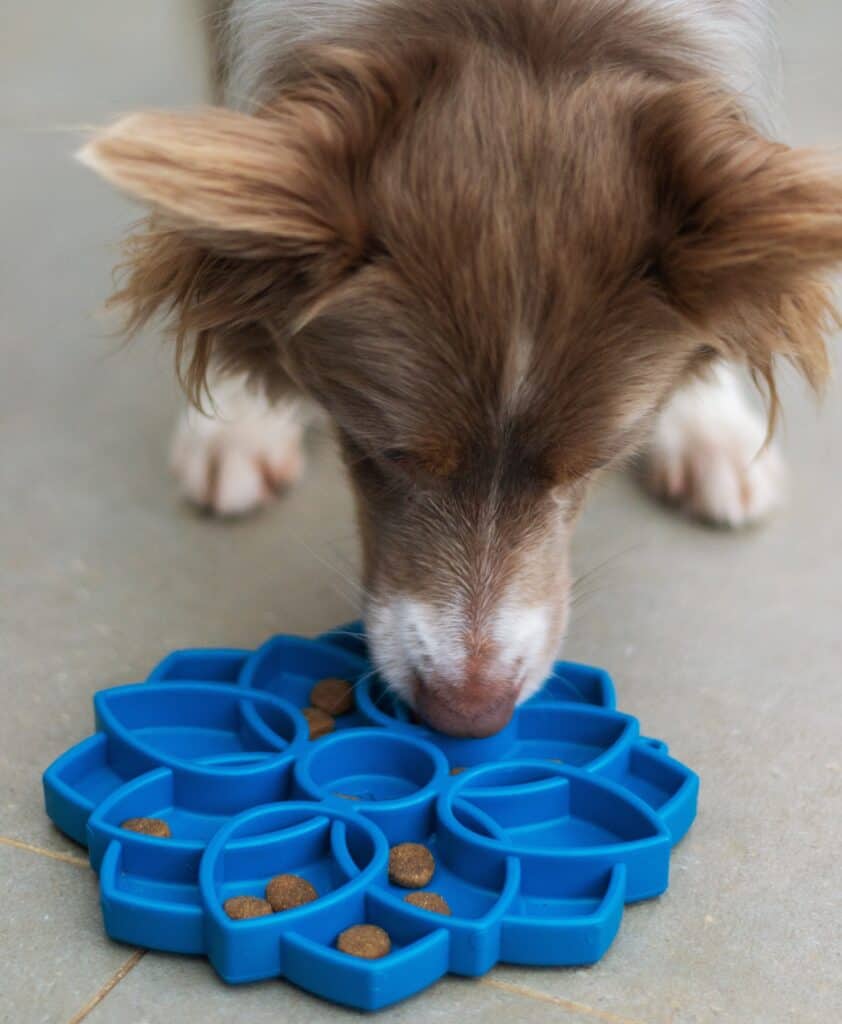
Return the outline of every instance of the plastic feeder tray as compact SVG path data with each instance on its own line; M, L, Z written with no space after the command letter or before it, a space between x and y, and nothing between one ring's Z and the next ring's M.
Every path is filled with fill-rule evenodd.
M278 635L258 650L191 650L175 652L159 664L145 683L104 690L94 697L97 732L58 758L43 776L47 813L63 832L88 847L92 866L99 873L105 929L112 938L149 948L206 956L229 984L279 977L333 1002L369 1011L388 1005L428 987L446 972L469 976L483 974L499 961L529 965L580 965L599 961L617 934L625 903L660 895L668 886L670 851L695 819L698 776L668 755L665 743L641 736L637 720L615 711L612 681L603 670L559 661L541 692L519 708L502 733L480 740L450 738L411 721L408 709L387 692L371 668L361 623L353 623L312 640ZM429 889L445 898L452 914L437 914L406 903L407 891L388 882L388 846L409 840L426 844L437 863ZM270 877L287 871L310 880L320 898L293 910L249 920L231 920L222 905L232 895L262 895ZM336 676L355 683L356 707L336 720L335 732L311 743L303 714L315 681ZM381 925L390 935L393 950L380 960L356 959L334 946L340 931L360 922ZM163 839L127 831L120 824L133 816L165 819L173 836Z

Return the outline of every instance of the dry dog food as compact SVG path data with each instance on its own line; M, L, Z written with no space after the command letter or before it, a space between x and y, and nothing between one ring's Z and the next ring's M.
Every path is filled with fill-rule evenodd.
M452 767L449 774L452 776L455 776L460 774L466 770L463 766Z
M223 904L223 908L230 919L241 920L267 916L273 914L273 909L268 901L252 896L240 896L227 899Z
M413 892L404 897L404 901L412 905L431 912L450 916L452 911L445 899L438 894L430 891L424 891L422 892Z
M266 899L274 912L282 912L311 902L318 899L318 894L312 884L305 879L292 874L281 874L272 878L267 885L265 891Z
M359 796L351 794L336 792L334 795L345 800L358 801L361 799Z
M422 888L428 884L432 878L435 868L435 862L431 853L424 845L410 842L396 845L390 849L388 874L390 881L405 888Z
M310 704L314 707L322 710L333 716L343 715L351 711L354 706L354 694L352 684L345 680L337 678L326 678L317 683L313 688L310 694Z
M137 817L128 819L122 822L120 827L126 830L146 835L162 838L170 838L172 834L168 823L162 819L147 817Z
M309 728L309 739L314 740L326 735L333 731L335 727L335 721L333 717L321 709L313 707L306 707L302 709L302 713L307 720Z
M355 925L342 932L338 937L336 943L338 949L343 952L356 957L368 959L376 959L386 956L391 950L391 940L386 930L374 925Z

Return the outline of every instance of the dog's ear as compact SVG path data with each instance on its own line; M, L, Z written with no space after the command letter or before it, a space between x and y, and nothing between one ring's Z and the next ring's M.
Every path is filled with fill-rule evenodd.
M79 153L79 159L117 187L150 206L183 232L214 251L254 257L307 256L328 248L353 249L359 245L361 225L350 190L350 179L335 158L339 140L316 138L315 125L301 124L302 106L257 117L214 107L190 113L141 113L125 117L96 135Z
M842 261L842 163L822 151L793 149L765 138L747 123L734 103L707 84L692 83L665 90L644 104L637 127L643 159L654 164L658 209L663 220L653 264L671 299L689 319L705 329L725 356L743 361L769 388L773 414L776 408L774 366L777 355L791 360L816 389L829 372L824 333L837 318L826 273Z
M278 366L278 337L329 289L345 279L364 260L369 234L365 210L365 187L369 166L383 133L409 99L415 69L339 48L322 48L309 54L306 73L255 116L212 107L192 113L147 113L128 116L96 135L80 153L82 161L153 210L148 226L128 239L127 280L114 299L128 308L128 328L138 328L160 309L170 315L178 340L178 356L186 355L184 378L195 398L201 390L210 363L269 379Z

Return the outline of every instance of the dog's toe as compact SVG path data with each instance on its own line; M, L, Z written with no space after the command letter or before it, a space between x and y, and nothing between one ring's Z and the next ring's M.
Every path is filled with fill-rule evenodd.
M775 444L765 445L765 422L746 403L731 396L725 401L709 389L700 388L679 397L660 417L648 454L646 480L651 491L660 498L678 506L689 515L709 523L734 528L751 525L767 518L781 503L785 489L785 467Z
M181 416L174 435L171 452L171 466L183 494L190 502L219 516L236 517L251 513L272 499L276 492L295 483L303 471L302 428L297 419L287 410L269 410L257 415L228 420L206 415L189 408Z

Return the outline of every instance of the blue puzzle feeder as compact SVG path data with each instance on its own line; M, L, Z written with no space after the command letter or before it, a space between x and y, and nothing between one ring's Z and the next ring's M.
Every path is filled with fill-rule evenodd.
M582 965L598 961L614 941L626 903L658 896L668 887L670 852L694 820L698 791L696 774L669 756L665 743L641 736L637 720L615 711L612 680L599 669L559 661L542 691L518 709L502 733L479 740L448 737L412 720L407 708L387 692L370 665L362 627L357 622L312 640L278 635L257 650L192 650L175 652L158 664L145 683L103 690L94 697L96 733L59 757L43 776L47 814L64 833L88 847L92 867L99 873L104 926L112 938L147 948L206 956L223 979L233 984L280 977L330 1001L365 1010L375 1010L421 991L446 973L480 976L498 962L531 965ZM437 864L429 889L446 899L451 915L437 914L406 902L407 891L388 880L388 848L400 842L424 843ZM268 880L281 872L299 875L315 886L319 899L295 909L249 920L231 920L222 906L230 896L263 896ZM316 682L331 676L355 683L355 706L328 736L311 742L303 709ZM386 929L393 949L379 960L357 959L335 948L339 932L361 922ZM120 824L133 816L164 819L173 835L164 839L125 830Z

